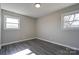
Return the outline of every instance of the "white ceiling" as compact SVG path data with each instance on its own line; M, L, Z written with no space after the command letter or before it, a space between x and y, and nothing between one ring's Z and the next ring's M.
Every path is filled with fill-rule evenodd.
M20 14L29 16L37 18L48 14L52 12L56 11L69 6L73 5L73 3L41 3L41 7L39 8L35 8L33 3L1 3L1 8L9 11L15 12Z

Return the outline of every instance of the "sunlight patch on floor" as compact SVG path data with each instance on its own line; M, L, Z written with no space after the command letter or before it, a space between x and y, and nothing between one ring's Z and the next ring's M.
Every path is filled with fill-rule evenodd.
M37 55L34 53L29 49L24 49L26 50L23 50L14 54L11 55Z

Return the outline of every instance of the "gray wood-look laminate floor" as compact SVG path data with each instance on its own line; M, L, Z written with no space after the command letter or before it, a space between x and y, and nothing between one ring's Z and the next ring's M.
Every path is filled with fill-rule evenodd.
M39 55L78 55L79 53L79 51L74 50L61 46L51 43L47 42L37 39L33 39L33 40L26 41L12 44L4 46L2 48L0 51L0 55L13 55L24 50L27 50L23 53L27 53L24 55L34 55L32 54ZM31 52L27 54L28 50L32 51Z

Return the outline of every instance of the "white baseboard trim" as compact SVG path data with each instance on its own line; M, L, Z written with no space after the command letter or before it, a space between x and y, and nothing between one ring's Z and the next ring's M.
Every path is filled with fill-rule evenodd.
M46 40L46 39L36 37L34 38L30 38L21 40L8 43L1 44L1 46L3 46L15 43L25 41L35 39L35 38L45 41L56 44L62 46L70 48L75 50L79 50L79 48L77 48L66 45L59 43Z
M38 39L45 41L56 44L62 46L70 48L74 50L79 50L79 48L77 48L66 45L59 43L46 40L47 39L39 38L37 36L37 40Z
M3 46L15 43L25 41L35 39L33 38L27 38L29 39L25 39L17 41L6 43L1 44L1 46Z

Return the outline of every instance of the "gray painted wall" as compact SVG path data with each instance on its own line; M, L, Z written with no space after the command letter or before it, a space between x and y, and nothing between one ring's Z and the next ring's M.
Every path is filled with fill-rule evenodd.
M61 27L61 14L68 12L74 11L75 10L79 10L79 4L69 7L66 8L55 12L43 17L39 18L37 21L37 37L43 39L41 40L45 40L51 42L55 42L59 44L65 45L71 47L78 48L79 50L79 30L63 30Z
M1 33L2 37L2 42L1 40L2 44L3 44L12 42L21 40L26 39L34 38L35 36L35 19L30 17L25 16L15 13L9 11L3 10L2 11L2 35ZM6 29L4 29L4 22L3 15L11 15L15 17L20 17L20 29L18 30L14 29L16 30Z

